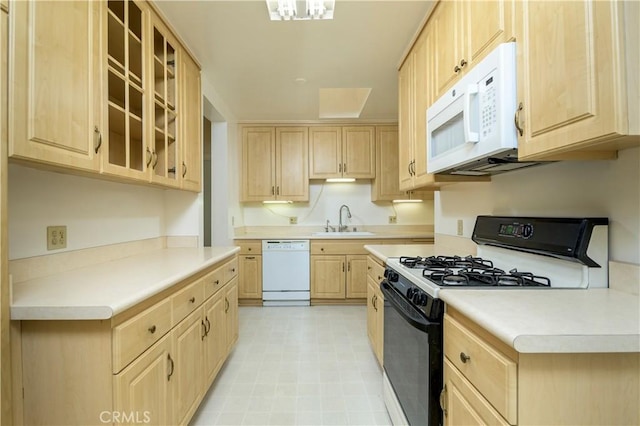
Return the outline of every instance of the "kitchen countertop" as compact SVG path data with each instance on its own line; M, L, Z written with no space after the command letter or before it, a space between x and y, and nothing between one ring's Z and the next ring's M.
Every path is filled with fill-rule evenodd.
M439 295L447 305L457 310L510 346L521 353L559 353L640 352L640 296L608 288L603 289L441 289ZM371 253L384 261L389 257L417 254L424 256L433 254L433 245L430 252L411 253L412 245L400 245L392 246L376 245L364 247Z
M92 320L108 319L176 284L194 274L231 256L239 251L239 247L210 247L206 248L167 248L96 264L57 274L12 284L11 320Z
M381 233L375 232L371 235L349 235L349 233L341 233L337 235L331 232L320 235L306 234L297 235L283 232L269 233L263 233L258 232L239 235L234 236L234 240L251 240L274 239L294 239L317 240L329 240L352 239L373 240L396 239L404 239L433 240L435 235L431 232L423 233Z

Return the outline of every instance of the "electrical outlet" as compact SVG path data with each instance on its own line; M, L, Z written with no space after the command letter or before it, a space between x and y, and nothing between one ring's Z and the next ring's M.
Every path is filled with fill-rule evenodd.
M295 216L291 216L293 217L289 217L289 224L293 225L298 223L298 218Z
M53 250L62 249L67 247L67 226L47 226L47 250Z
M389 221L389 224L393 224L397 223L397 216L393 215L395 216L390 216L388 217Z
M457 234L458 236L462 236L463 234L463 220L459 219L457 221Z

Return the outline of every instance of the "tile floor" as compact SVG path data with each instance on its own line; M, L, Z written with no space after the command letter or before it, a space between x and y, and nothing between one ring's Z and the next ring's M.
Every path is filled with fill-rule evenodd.
M237 344L192 420L192 426L205 425L391 425L382 397L382 373L369 344L366 329L366 306L315 306L311 307L240 307L239 312L239 339Z

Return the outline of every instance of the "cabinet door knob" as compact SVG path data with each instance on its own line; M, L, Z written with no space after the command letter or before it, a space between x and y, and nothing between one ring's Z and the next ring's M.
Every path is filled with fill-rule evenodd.
M470 356L467 355L463 352L461 352L460 355L460 360L464 363L468 363L466 362L470 361Z
M156 326L154 325L152 325L152 326L148 328L148 331L152 334L154 334L156 330Z
M440 406L443 412L444 416L447 416L446 401L446 396L447 392L446 383L441 391L439 399Z
M520 125L520 113L523 109L523 105L522 102L520 102L516 111L514 115L514 123L517 130L520 136L523 136L523 129Z
M167 376L167 380L170 381L170 379L174 372L174 362L169 353L168 355L168 359L170 367L169 372Z
M98 134L97 135L97 141L94 148L96 154L97 154L102 144L102 135L97 126L95 126L94 129L94 133Z

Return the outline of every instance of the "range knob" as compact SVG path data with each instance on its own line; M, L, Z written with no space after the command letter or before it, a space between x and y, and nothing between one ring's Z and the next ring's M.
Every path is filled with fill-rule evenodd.
M406 295L409 300L412 300L414 295L415 294L417 289L413 287L410 287L412 288L407 289Z
M398 278L398 274L396 272L389 269L386 269L384 273L385 278L390 282L397 282L399 277Z

